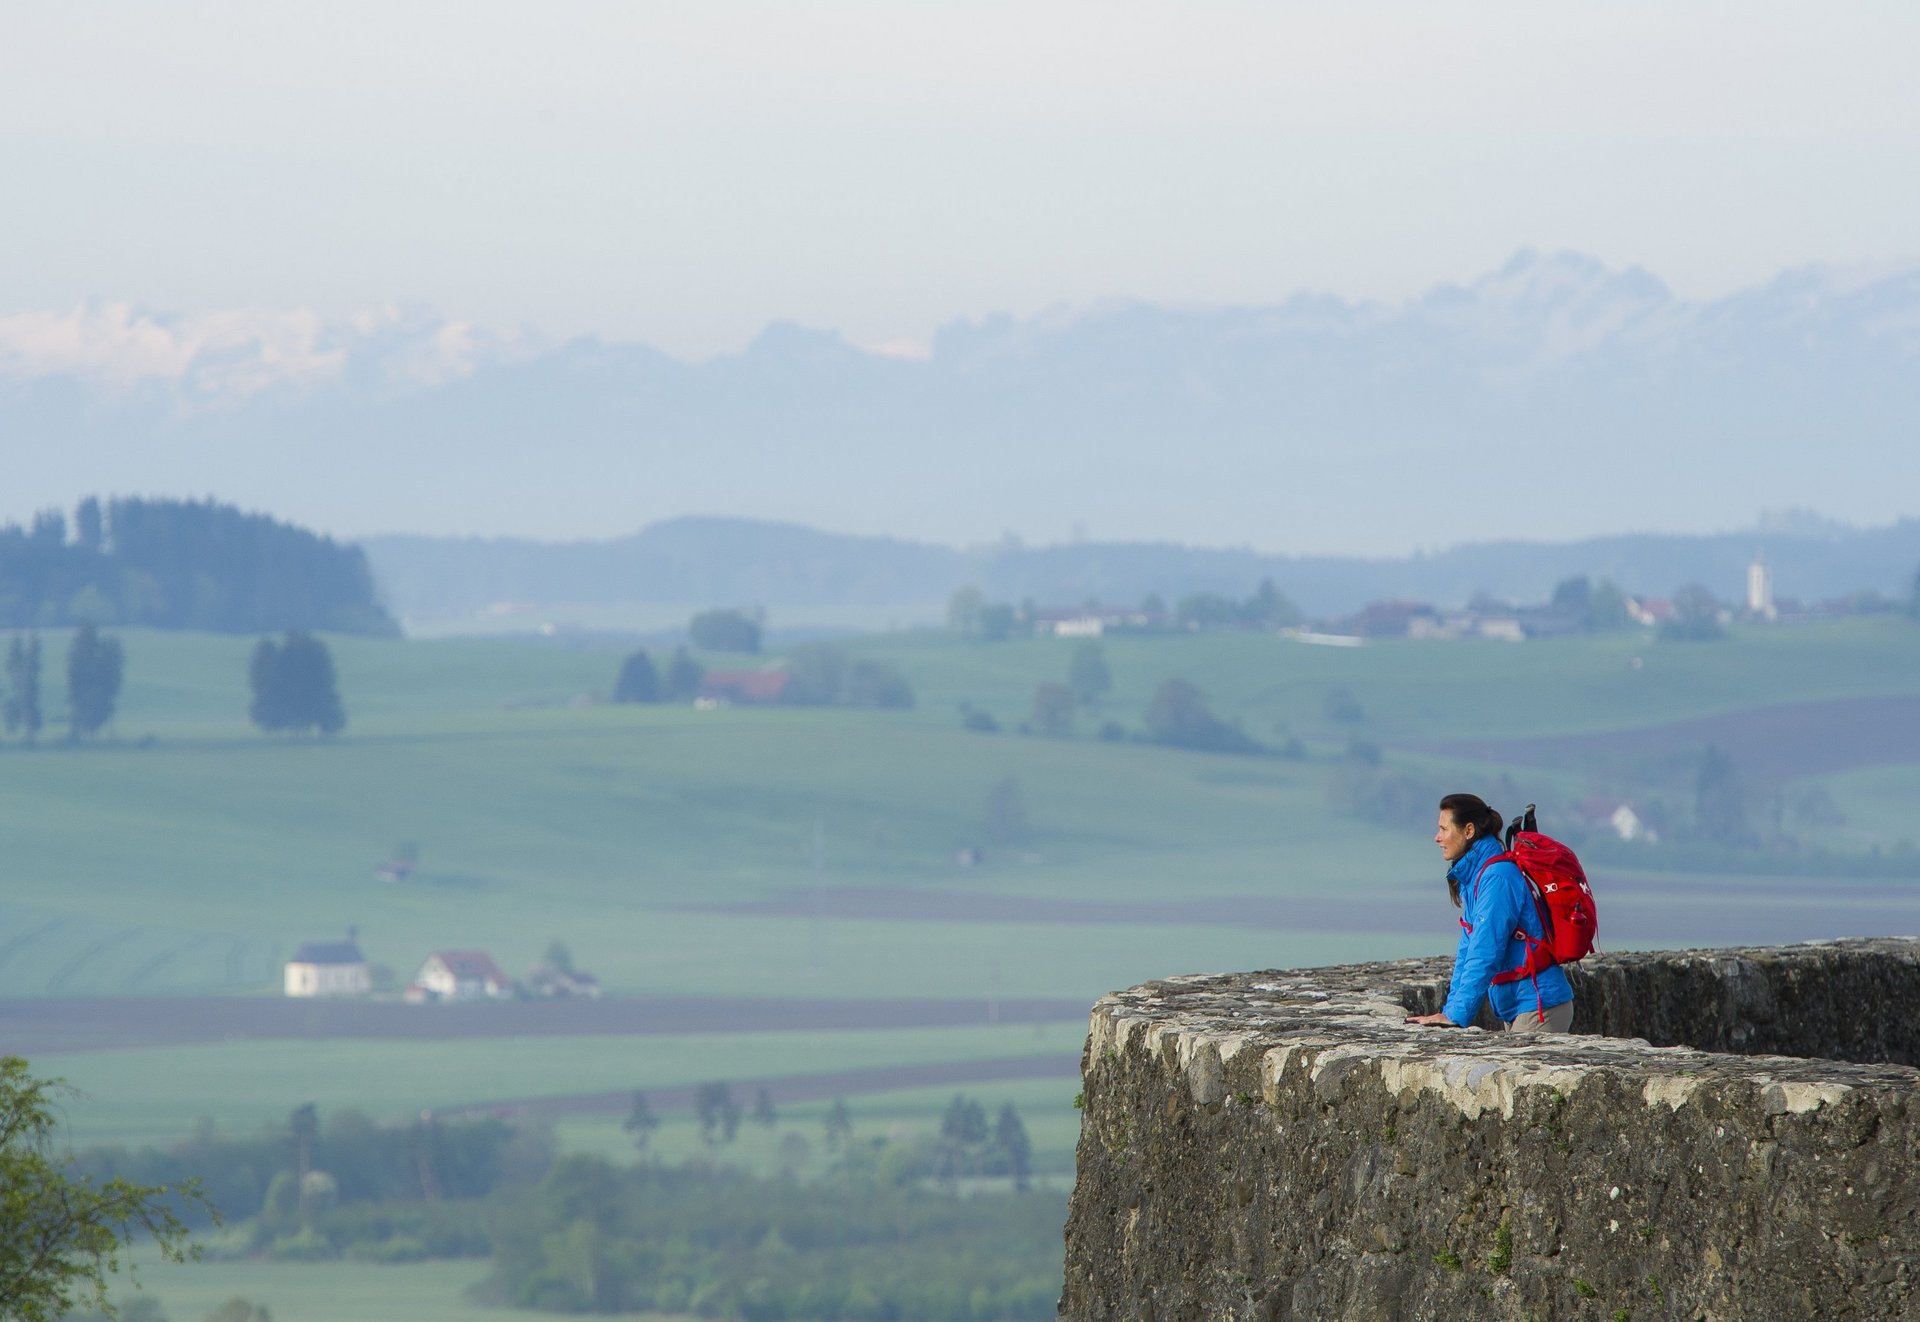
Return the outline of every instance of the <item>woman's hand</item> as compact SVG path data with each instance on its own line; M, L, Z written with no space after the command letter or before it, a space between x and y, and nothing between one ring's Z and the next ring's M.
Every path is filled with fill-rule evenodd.
M1457 1027L1443 1012L1425 1015L1415 1016L1409 1016L1405 1022L1419 1025Z

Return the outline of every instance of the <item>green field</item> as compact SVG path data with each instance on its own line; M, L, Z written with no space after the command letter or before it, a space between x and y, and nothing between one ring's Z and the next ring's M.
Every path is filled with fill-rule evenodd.
M919 696L910 712L606 706L620 651L559 641L330 639L351 724L332 741L263 738L245 722L248 639L124 631L128 677L111 740L77 749L59 741L57 700L41 747L0 746L7 840L0 864L0 997L277 994L281 963L297 944L357 932L368 957L405 981L433 949L479 947L519 974L556 938L617 997L1054 998L1082 1007L1107 990L1168 973L1313 964L1449 951L1453 924L1420 810L1399 826L1352 817L1341 796L1350 739L1386 750L1377 773L1411 779L1422 801L1506 775L1530 797L1566 799L1594 789L1573 772L1525 771L1436 754L1451 740L1609 731L1812 699L1920 694L1920 628L1886 617L1795 629L1745 630L1720 645L1662 645L1641 634L1510 644L1463 642L1320 648L1274 634L1114 637L1103 644L1116 686L1065 740L1018 735L1036 683L1065 678L1071 642L962 643L936 631L867 635L845 645L901 669ZM428 1041L235 1041L59 1055L35 1063L86 1090L67 1113L74 1142L164 1142L203 1121L248 1134L306 1101L398 1119L432 1107L1079 1050L1083 1019L945 1029ZM153 1276L175 1317L194 1317L236 1292L266 1300L277 1317L488 1317L455 1301L480 1266L378 1269L231 1264ZM1662 945L1724 942L1711 889L1739 875L1743 909L1797 921L1809 881L1736 866L1697 876L1650 859L1612 870ZM849 1097L858 1130L901 1138L932 1132L954 1091L1021 1109L1041 1173L1065 1177L1078 1127L1069 1087L1042 1082L984 1082ZM1136 731L1155 687L1178 674L1259 740L1303 742L1303 758L1225 757L1094 737L1103 721ZM1848 817L1818 843L1865 858L1919 836L1920 755L1912 765L1855 768L1822 779ZM785 1106L775 1131L747 1128L721 1158L767 1172L794 1161L790 1132L818 1140L823 1103ZM1912 902L1913 878L1881 874L1832 897L1826 921L1882 922L1886 895ZM617 1157L631 1150L613 1112L560 1120L563 1145ZM1011 778L1027 830L996 840L987 797ZM692 1120L672 1113L654 1141L664 1160L702 1151ZM374 875L403 843L418 847L419 873L397 885ZM1334 688L1350 690L1365 714L1357 724L1330 719L1324 701ZM961 703L992 712L1008 732L983 736L961 728ZM896 896L941 910L879 907L862 917L859 896ZM56 698L63 637L47 634L48 693ZM1233 906L1259 902L1283 916L1235 922ZM816 1140L798 1170L824 1160Z
M244 1134L285 1120L289 1099L314 1102L324 1113L350 1107L383 1117L464 1105L650 1089L717 1081L824 1075L840 1070L1078 1052L1085 1035L1082 1022L939 1029L625 1037L511 1037L430 1041L264 1041L74 1054L48 1058L48 1066L83 1093L66 1107L68 1132L83 1142L153 1143L186 1133L204 1116Z
M227 1261L175 1264L139 1261L140 1290L155 1299L173 1322L195 1322L236 1296L266 1306L276 1322L523 1322L529 1316L525 1312L470 1303L463 1294L487 1275L487 1263L467 1260L386 1266L355 1262L316 1263ZM667 1314L624 1314L636 1322L668 1322ZM122 1308L135 1294L126 1287L112 1293Z
M1036 683L1064 675L1071 644L1052 639L970 646L933 631L861 638L856 648L899 665L920 696L910 713L597 706L620 654L541 642L332 640L352 725L335 741L264 739L244 721L247 639L128 631L128 679L110 744L0 751L10 839L0 866L0 995L270 991L291 948L357 926L369 957L405 978L433 948L482 947L515 972L559 938L617 994L1040 995L1080 998L1163 971L1413 952L1406 932L1296 933L1177 923L1008 923L985 905L978 921L942 923L712 912L813 887L909 888L1094 901L1170 902L1201 896L1366 896L1432 877L1431 847L1419 832L1389 830L1334 813L1328 779L1348 736L1380 743L1617 728L1770 703L1920 689L1920 629L1879 618L1813 628L1746 631L1725 645L1675 647L1636 634L1527 644L1451 643L1320 649L1275 634L1112 638L1105 645L1116 689L1081 726L1112 718L1131 728L1160 680L1182 674L1257 738L1284 731L1307 742L1306 761L1230 758L1080 737L1058 740L965 733L955 713L963 699L1016 724ZM1835 777L1836 797L1863 807L1832 842L1864 849L1901 838L1913 769L1878 767ZM986 795L1007 777L1017 781L1031 835L1005 847L990 839ZM419 847L421 873L401 886L376 881L373 870L403 841ZM1395 754L1388 765L1445 785L1476 773L1431 757ZM1367 715L1355 728L1328 721L1321 699L1334 686L1351 689ZM1444 913L1414 947L1445 949ZM956 868L956 848L984 847L985 866Z

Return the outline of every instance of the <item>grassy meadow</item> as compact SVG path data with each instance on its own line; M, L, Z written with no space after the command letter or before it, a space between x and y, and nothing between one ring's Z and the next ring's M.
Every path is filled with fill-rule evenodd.
M482 948L517 975L557 939L617 997L1050 998L1083 1007L1107 990L1164 974L1445 953L1453 926L1423 810L1399 826L1351 816L1341 795L1354 739L1384 750L1376 773L1412 778L1426 799L1505 776L1530 797L1566 799L1592 789L1577 771L1528 771L1446 754L1448 741L1619 730L1796 701L1920 694L1920 627L1881 617L1792 629L1742 629L1724 643L1676 646L1639 633L1526 643L1396 643L1336 650L1272 634L1111 637L1102 644L1115 686L1062 740L1019 735L1037 683L1065 680L1073 642L970 644L933 630L859 636L845 647L899 668L918 695L908 712L607 705L622 649L561 639L330 640L350 726L333 740L264 738L246 722L248 639L122 630L127 675L111 739L75 748L59 738L62 635L45 634L49 728L38 747L0 746L6 840L0 867L0 998L278 994L281 963L299 943L357 933L367 956L405 981L433 949ZM279 1124L301 1102L398 1119L428 1108L883 1067L1077 1053L1085 1023L1078 1012L1054 1023L939 1028L417 1041L235 1041L56 1054L35 1063L83 1089L67 1110L73 1142L161 1143L207 1121L233 1133ZM1814 915L1818 878L1694 874L1650 859L1614 865L1616 904L1637 906L1642 945L1728 941L1719 890L1737 879L1743 910ZM954 1092L1018 1107L1034 1141L1036 1171L1065 1179L1078 1126L1068 1082L986 1081L849 1097L857 1131L901 1137L931 1132ZM1096 737L1105 721L1137 732L1153 690L1172 675L1193 681L1216 712L1270 745L1298 739L1304 757L1227 757ZM1919 835L1920 747L1911 765L1860 767L1818 779L1848 816L1822 843L1864 857ZM224 1264L152 1274L156 1292L186 1318L236 1292L297 1320L309 1289L360 1291L346 1267ZM817 1166L823 1101L784 1105L775 1131L748 1126L720 1158L766 1171ZM394 1317L485 1316L448 1302L479 1265L377 1269ZM1884 924L1887 899L1913 903L1911 878L1852 879L1840 859L1819 922ZM632 1149L613 1112L560 1118L562 1146L619 1157ZM703 1151L691 1118L670 1113L653 1144L667 1161ZM997 839L988 796L1011 779L1025 826ZM418 873L397 884L374 875L403 845L418 849ZM1348 689L1364 713L1356 723L1332 719L1326 697ZM961 704L992 713L1003 733L965 731ZM1234 921L1235 905L1277 905L1282 920ZM913 900L859 911L875 895Z
M488 1274L487 1263L468 1259L380 1266L361 1262L290 1262L216 1261L176 1264L138 1259L139 1292L156 1300L173 1322L188 1322L208 1315L235 1297L266 1306L275 1322L508 1322L525 1322L526 1312L468 1302L464 1293ZM670 1322L666 1314L628 1314L634 1322ZM112 1295L122 1309L137 1293L125 1287Z

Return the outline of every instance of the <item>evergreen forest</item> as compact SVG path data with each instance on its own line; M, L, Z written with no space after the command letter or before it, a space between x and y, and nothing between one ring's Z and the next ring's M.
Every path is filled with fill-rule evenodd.
M60 627L85 623L244 633L300 629L380 636L395 636L398 627L379 602L364 552L288 523L211 500L88 497L78 503L71 520L59 510L42 510L28 525L0 524L0 628Z

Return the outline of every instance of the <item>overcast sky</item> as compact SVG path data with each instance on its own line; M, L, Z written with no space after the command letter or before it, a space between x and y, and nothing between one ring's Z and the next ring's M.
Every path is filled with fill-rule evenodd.
M497 327L640 340L695 359L739 347L776 318L838 330L859 344L914 344L953 318L1131 298L1208 304L1277 301L1302 288L1389 299L1484 272L1524 245L1646 266L1688 296L1711 296L1803 263L1910 264L1920 260L1920 4L1447 2L1085 3L506 3L10 2L0 12L0 311L67 308L84 299L129 300L162 311L310 307L329 317L398 301Z

